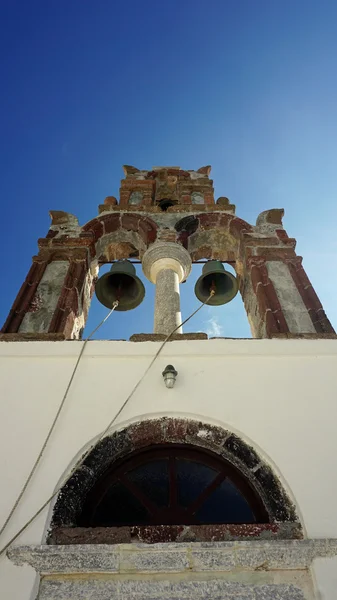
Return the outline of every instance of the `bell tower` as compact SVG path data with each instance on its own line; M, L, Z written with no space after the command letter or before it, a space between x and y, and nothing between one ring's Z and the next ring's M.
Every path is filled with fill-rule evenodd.
M227 196L215 199L210 165L191 171L175 166L142 170L125 165L118 199L108 195L94 218L82 226L73 214L52 210L49 233L38 241L38 252L0 333L0 446L2 487L0 498L0 596L10 600L78 600L82 599L189 600L336 600L337 546L336 394L337 336L295 251L296 241L288 236L282 224L283 209L273 208L259 214L254 225L238 217ZM180 298L195 262L203 261L202 273L195 285L197 311L207 304L221 310L240 293L254 339L210 338L204 332L184 333L183 324L195 315L181 315ZM82 338L94 292L113 320L142 304L146 279L155 287L154 330L132 335L128 341ZM141 263L143 273L136 272L133 262ZM99 268L109 264L110 271L102 275Z
M254 226L235 216L235 207L225 196L215 200L209 165L192 172L177 167L155 167L150 171L124 166L125 177L121 183L119 204L116 198L108 196L98 209L99 215L81 227L75 216L62 211L51 211L51 225L46 237L38 240L39 251L2 329L2 335L10 339L81 339L100 265L135 258L142 261L144 275L156 286L156 301L153 333L166 335L181 321L179 284L188 278L193 262L204 259L214 262L206 264L196 290L199 300L205 301L216 278L219 283L209 303L217 305L230 301L239 287L254 338L261 338L310 336L316 338L334 335L334 331L295 251L296 240L288 237L282 223L283 209L269 209L259 215ZM111 273L98 280L97 289L99 298L105 305L109 287L125 281L119 291L120 310L127 310L139 304L144 295L143 284L132 275L132 264L118 262L113 265ZM222 262L234 266L236 278L223 270Z

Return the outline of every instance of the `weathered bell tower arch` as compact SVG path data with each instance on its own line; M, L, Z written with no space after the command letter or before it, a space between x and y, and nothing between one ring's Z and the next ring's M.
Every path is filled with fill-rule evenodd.
M254 337L301 336L323 337L335 333L333 329L295 251L296 240L288 237L282 223L283 209L268 209L257 217L256 225L250 225L235 215L235 207L223 196L214 201L213 181L209 178L211 167L204 167L195 171L188 171L175 167L157 167L147 171L124 166L125 177L121 183L119 204L116 198L109 196L99 208L99 215L81 227L74 215L60 211L51 211L51 225L47 236L38 240L39 251L25 280L2 329L2 334L31 339L79 339L84 328L100 265L121 259L136 258L142 260L144 273L157 287L156 298L155 333L167 333L174 322L178 324L171 314L180 315L179 296L179 283L188 277L192 262L202 259L213 259L231 264L236 271L239 287Z
M125 166L118 200L110 195L98 209L98 215L82 226L73 214L51 210L51 228L38 242L39 249L0 334L0 395L3 408L0 421L0 454L4 455L0 515L0 583L8 600L74 600L78 598L195 600L240 598L254 600L335 600L337 555L335 398L337 358L337 337L295 251L296 242L283 230L283 209L262 211L253 226L235 215L235 207L225 196L215 200L209 166L187 171L177 167L155 167L148 171ZM183 334L181 324L187 316L180 312L180 284L189 277L194 262L206 263L194 289L201 309L204 303L224 304L240 292L254 339L209 338L202 332ZM135 334L128 340L81 340L93 292L117 321L120 311L137 307L145 295L144 277L155 286L154 333ZM141 263L143 274L136 277L131 260ZM99 277L100 266L112 263L111 271ZM228 263L235 275L223 270Z

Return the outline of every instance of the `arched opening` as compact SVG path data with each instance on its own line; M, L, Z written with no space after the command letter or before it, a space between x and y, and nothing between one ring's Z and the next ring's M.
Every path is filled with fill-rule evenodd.
M152 330L153 324L154 286L144 277L141 264L133 261L131 256L127 257L132 263L136 270L136 275L142 282L145 288L145 295L143 300L137 307L132 310L122 311L117 313L102 326L93 337L96 339L104 339L127 340L134 334ZM83 334L84 340L104 318L107 314L107 309L98 299L95 292L92 296L90 307ZM113 261L100 264L98 276L100 278L104 275L110 272Z
M162 211L166 212L168 209L169 208L177 204L177 201L172 200L167 198L160 200L158 204Z
M239 292L230 302L220 306L205 306L196 317L185 325L184 332L203 331L211 338L223 337L230 338L251 338L252 334L243 302ZM184 315L190 313L191 298L195 298L195 286L197 282L202 275L202 270L207 260L202 259L193 263L191 273L187 280L183 285L181 296L181 308ZM237 274L232 264L224 262L222 266L235 277Z
M237 539L263 536L287 538L302 538L302 529L293 504L273 470L254 449L235 434L220 427L195 420L169 417L136 422L102 439L92 450L59 493L54 509L48 542L53 544L86 543L109 543L143 541L147 543L181 541L187 536L194 541Z
M90 491L79 519L79 525L86 527L111 527L141 525L186 525L264 523L269 522L268 514L259 496L250 484L234 466L212 452L188 445L171 444L162 446L156 445L133 453L107 470Z

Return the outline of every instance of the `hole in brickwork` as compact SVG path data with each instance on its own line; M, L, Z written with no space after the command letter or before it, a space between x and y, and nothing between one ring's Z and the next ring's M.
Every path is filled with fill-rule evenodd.
M194 233L197 229L199 225L199 221L196 217L192 216L188 216L178 221L175 226L176 231L181 232L185 231L186 232L190 235Z
M174 201L169 199L162 199L158 204L162 211L165 212L169 209L168 208L173 206L178 203Z

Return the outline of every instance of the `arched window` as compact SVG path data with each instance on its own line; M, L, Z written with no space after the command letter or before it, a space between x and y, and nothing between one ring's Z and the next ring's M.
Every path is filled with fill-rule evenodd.
M140 525L189 525L210 524L269 523L268 514L259 496L240 472L228 462L217 455L206 450L186 445L172 444L148 447L132 454L112 466L100 478L87 496L79 522L80 527L108 527Z

